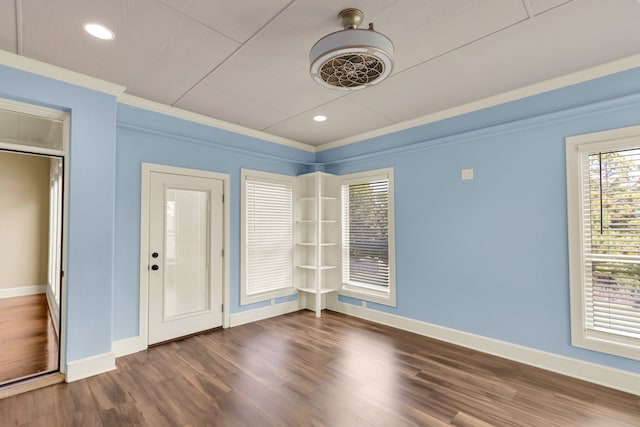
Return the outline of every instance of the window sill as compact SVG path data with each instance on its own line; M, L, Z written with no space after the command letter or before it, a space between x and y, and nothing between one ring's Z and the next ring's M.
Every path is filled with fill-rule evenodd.
M267 291L250 295L241 294L240 306L266 301L273 299L297 294L297 289L292 287L290 288L286 288L273 291Z
M581 331L581 333L574 333L572 340L572 345L577 347L640 361L640 340L626 337L609 334L605 332L591 331Z
M351 283L343 283L341 288L337 294L365 301L395 307L396 305L395 294L393 294L388 291L383 291L377 290L371 287L361 286Z

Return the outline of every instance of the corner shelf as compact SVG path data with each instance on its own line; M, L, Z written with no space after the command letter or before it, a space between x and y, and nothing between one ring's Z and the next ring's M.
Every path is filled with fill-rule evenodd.
M319 267L319 268L314 265L298 265L298 269L299 268L314 270L318 269L319 270L328 270L337 268L337 266L331 265L323 265Z
M339 189L336 184L337 176L320 172L315 172L298 176L299 197L297 199L298 226L296 230L296 281L298 289L303 295L312 295L316 297L304 297L303 302L310 310L313 306L316 317L320 317L322 309L325 303L324 296L337 291L339 283L338 263L339 259L337 238L339 230L336 226L339 216L338 201Z
M301 288L303 287L297 289L300 291L312 294L318 294L322 295L337 291L335 289L327 288L320 288L319 291L315 288Z

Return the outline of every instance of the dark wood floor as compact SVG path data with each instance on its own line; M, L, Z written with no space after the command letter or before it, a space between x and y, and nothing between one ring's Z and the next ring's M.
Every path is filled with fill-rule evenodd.
M58 370L58 340L49 313L46 294L33 295L5 298L0 298L0 386L22 378Z
M118 359L118 370L69 384L61 384L0 400L0 425L85 426L114 426L135 425L158 426L362 426L448 425L465 426L640 426L640 397L627 394L401 331L326 311L321 319L305 311L225 330L211 332L152 348L147 351Z

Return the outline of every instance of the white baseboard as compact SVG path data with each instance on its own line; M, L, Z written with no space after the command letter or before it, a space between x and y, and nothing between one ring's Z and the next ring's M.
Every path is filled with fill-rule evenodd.
M112 351L115 355L116 358L142 351L147 349L146 342L139 336L136 336L112 342Z
M290 301L281 304L277 304L253 310L251 310L230 315L230 327L237 326L301 310L298 301ZM115 341L112 344L112 352L116 358L142 351L148 348L142 337L136 336Z
M67 363L66 372L66 382L72 382L103 373L114 370L116 369L115 358L115 354L111 352L101 354L73 361Z
M338 312L411 332L483 352L557 373L637 395L640 395L640 374L638 374L543 351L436 325L341 302L336 302L329 308Z
M60 337L59 320L60 318L59 307L58 303L57 303L49 285L45 285L48 304L50 314L55 331L57 336Z
M300 310L300 304L298 300L282 303L247 311L230 314L230 327L238 326L249 323L277 316L294 312Z
M16 287L12 288L0 289L0 298L5 298L31 295L45 293L47 285L33 285L29 286Z

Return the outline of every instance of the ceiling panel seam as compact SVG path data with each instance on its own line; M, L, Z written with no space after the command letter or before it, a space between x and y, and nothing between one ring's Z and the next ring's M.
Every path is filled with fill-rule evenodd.
M261 128L262 132L269 128L276 126L280 124L309 113L314 110L320 108L333 102L337 101L346 97L355 92L347 92L340 96L332 99L301 112L287 117L274 123L268 125Z
M556 9L566 5L574 0L567 0L567 1L552 7L551 8L538 13L536 16L538 16L551 12Z
M191 87L180 96L180 97L169 105L174 106L182 100L193 90L218 69L222 66L228 61L246 45L249 43L272 22L288 8L296 0L290 0L282 9L275 14L264 24L243 43L242 43L222 61L200 79Z
M237 44L242 45L243 42L236 40L229 35L203 22L198 20L167 4L158 0L157 1L163 6L175 12L185 18L199 25L201 25L218 34L228 39Z
M437 59L450 54L459 50L465 48L478 42L485 39L489 38L493 36L516 26L524 22L529 20L529 18L524 18L526 19L519 20L499 29L478 38L465 43L461 45L420 62L408 67L401 71L392 74L388 79L396 78L394 77L399 76L408 71L428 63L432 62Z

